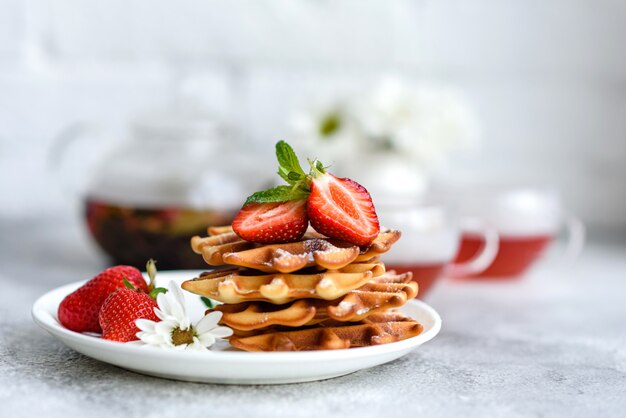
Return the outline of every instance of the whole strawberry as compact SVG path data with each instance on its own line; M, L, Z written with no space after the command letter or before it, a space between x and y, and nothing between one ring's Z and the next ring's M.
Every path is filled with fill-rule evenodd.
M78 332L101 332L101 327L99 323L99 312L106 298L117 289L125 287L123 281L125 279L138 289L148 291L148 285L139 270L130 266L119 265L106 269L90 280L81 287L64 298L58 309L58 318L62 325L71 330Z
M138 319L148 319L156 322L160 320L156 315L154 311L158 306L155 300L149 295L140 290L126 288L122 288L109 295L102 306L99 316L99 322L102 329L102 338L109 340L121 342L126 342L137 340L136 334L140 331L134 322Z

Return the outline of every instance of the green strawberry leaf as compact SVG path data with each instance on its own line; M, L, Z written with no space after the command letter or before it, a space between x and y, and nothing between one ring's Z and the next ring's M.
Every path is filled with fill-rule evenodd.
M314 160L308 159L308 162L310 166L310 171L309 176L313 178L316 178L322 175L326 172L326 167L320 161L316 159Z
M160 287L156 287L150 291L149 295L152 299L156 299L157 295L161 293L166 293L168 290L165 288Z
M282 202L294 200L306 199L310 192L302 187L299 183L294 186L289 186L285 185L276 187L262 191L256 192L247 198L244 204L255 203L259 203Z
M293 185L303 177L306 176L292 147L284 141L280 140L276 145L276 156L279 164L278 173L284 180ZM294 172L294 176L290 174Z
M126 277L125 276L122 280L125 287L132 290L136 290L136 288L128 281Z
M206 306L210 309L214 308L215 307L215 303L210 299L206 297L202 296L200 298L201 300L204 304Z

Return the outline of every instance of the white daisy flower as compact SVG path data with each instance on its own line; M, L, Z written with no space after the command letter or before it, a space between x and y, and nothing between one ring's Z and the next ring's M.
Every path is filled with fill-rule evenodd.
M222 312L212 312L204 316L194 327L186 314L184 296L178 285L174 281L170 281L167 293L160 293L157 297L157 303L158 307L153 310L161 321L157 322L145 319L139 319L134 322L140 330L136 335L140 339L136 343L143 345L181 350L187 349L205 351L214 344L216 340L231 336L233 332L229 327L219 326L218 323L222 316Z
M353 115L365 132L365 137L386 147L400 155L407 156L426 166L435 166L445 161L448 156L457 151L475 148L480 138L480 129L471 107L462 93L454 88L431 84L414 84L396 77L385 77L374 89L354 103Z
M328 164L341 163L336 166L344 165L358 146L357 142L361 135L353 121L346 101L339 98L319 98L308 106L298 110L291 114L288 121L293 139L317 158Z

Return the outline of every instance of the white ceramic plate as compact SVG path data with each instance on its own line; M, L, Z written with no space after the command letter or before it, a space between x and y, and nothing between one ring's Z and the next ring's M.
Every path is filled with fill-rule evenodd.
M32 310L33 319L37 324L71 348L89 357L143 374L160 377L187 381L232 384L276 384L302 382L326 379L340 376L395 360L436 336L441 327L441 318L433 308L418 300L411 301L401 309L424 326L424 332L418 336L394 343L368 347L337 350L297 352L245 352L229 347L227 343L217 344L208 352L177 351L131 345L103 340L95 336L77 333L66 329L58 322L57 315L58 306L64 297L84 283L78 282L57 288L40 297L34 304ZM179 283L199 275L197 271L160 272L156 282L164 287L171 279ZM198 296L185 292L187 310L194 321L202 316L205 309Z

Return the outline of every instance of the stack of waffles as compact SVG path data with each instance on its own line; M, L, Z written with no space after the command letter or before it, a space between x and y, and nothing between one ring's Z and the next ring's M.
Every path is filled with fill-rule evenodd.
M221 324L231 327L234 331L230 344L245 351L291 351L335 349L383 344L416 336L422 332L423 325L395 310L417 295L418 287L410 273L400 274L385 271L385 265L378 260L400 237L400 231L385 230L381 232L371 245L364 248L345 242L328 238L310 230L297 242L278 244L261 244L242 240L228 227L209 228L209 237L193 237L192 248L211 266L227 266L205 273L194 279L184 282L182 287L191 292L223 303L213 309L222 312Z

